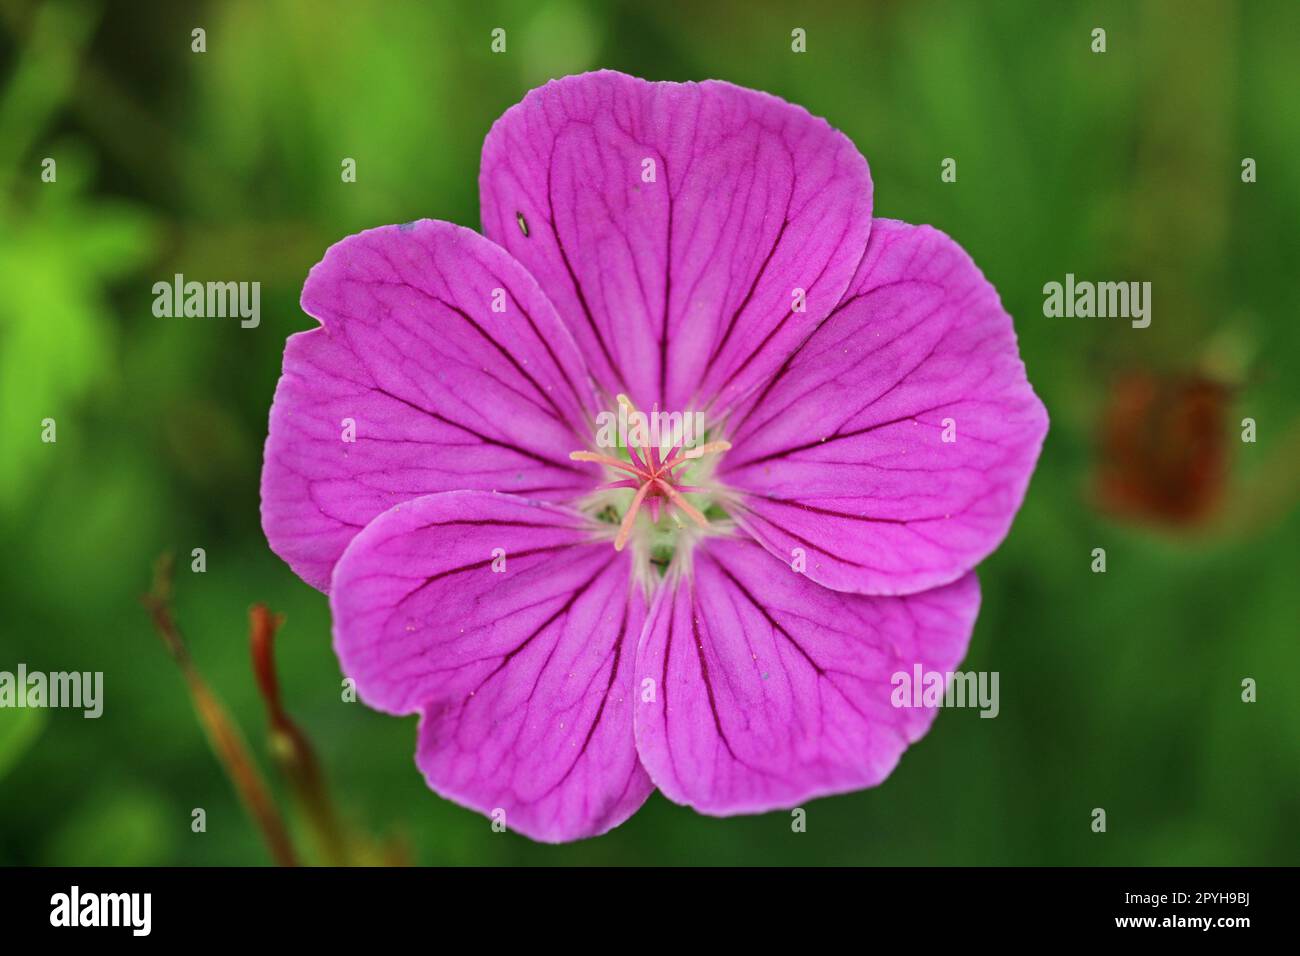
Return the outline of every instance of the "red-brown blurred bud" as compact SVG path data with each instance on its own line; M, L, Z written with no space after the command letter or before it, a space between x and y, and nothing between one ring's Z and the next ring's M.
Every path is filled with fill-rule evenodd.
M1110 390L1100 424L1098 458L1095 487L1101 509L1115 516L1170 526L1196 526L1211 518L1222 500L1229 463L1227 412L1232 395L1230 387L1198 374L1164 375L1150 371L1131 371L1117 378Z

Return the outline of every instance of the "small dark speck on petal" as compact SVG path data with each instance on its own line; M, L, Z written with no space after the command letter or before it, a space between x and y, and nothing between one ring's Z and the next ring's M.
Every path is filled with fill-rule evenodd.
M525 238L529 236L529 230L528 225L524 216L522 213L517 211L516 215L517 217L517 221L522 233Z

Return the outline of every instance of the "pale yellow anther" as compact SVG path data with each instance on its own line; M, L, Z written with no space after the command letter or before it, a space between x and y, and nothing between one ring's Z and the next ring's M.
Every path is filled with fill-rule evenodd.
M684 453L683 457L687 459L696 459L708 454L728 451L732 447L729 441L723 440L716 440L688 450Z
M570 453L570 459L576 461L594 462L625 471L634 475L641 477L642 473L628 462L605 455L588 451L575 451Z

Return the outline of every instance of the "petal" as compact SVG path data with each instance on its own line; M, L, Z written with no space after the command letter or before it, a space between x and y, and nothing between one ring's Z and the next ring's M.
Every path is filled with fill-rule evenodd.
M624 390L643 408L657 400L665 411L696 411L712 399L719 414L750 387L765 380L838 302L864 252L870 226L871 182L866 163L851 142L821 119L770 95L715 81L696 83L648 82L608 70L564 78L533 91L495 124L484 144L480 185L484 232L528 266L571 327L596 378L610 395ZM806 311L793 311L795 289L806 290Z
M719 478L742 493L735 519L785 563L802 548L809 578L833 589L878 594L910 593L955 580L998 546L1021 504L1047 429L1046 411L1028 383L1011 321L993 288L957 243L935 229L876 219L865 259L838 310L728 424L733 449L720 462Z
M630 557L613 552L608 525L598 538L591 521L574 511L514 496L468 491L429 495L404 504L379 517L354 539L335 569L331 591L335 650L365 703L393 714L421 713L417 761L431 788L448 799L487 814L504 809L506 826L540 841L557 842L600 834L626 820L653 790L635 755L631 708L634 649L646 612L644 599L630 583Z
M302 294L302 307L324 326L289 338L272 410L261 485L263 527L272 548L308 583L325 590L334 564L354 535L374 517L396 504L427 493L464 489L501 490L549 500L568 500L592 488L599 470L568 461L568 451L589 445L590 384L575 345L534 280L507 253L475 233L448 223L427 221L367 230L336 243L310 273ZM355 441L344 441L348 421L353 423Z
M946 587L907 597L870 597L830 591L787 568L751 540L709 539L694 552L694 569L658 594L637 651L636 680L658 685L654 701L641 694L636 705L636 741L641 760L657 787L672 800L718 816L793 807L805 799L874 786L889 776L907 746L924 735L935 717L935 708L892 706L893 674L953 670L964 656L979 605L979 589L973 573Z

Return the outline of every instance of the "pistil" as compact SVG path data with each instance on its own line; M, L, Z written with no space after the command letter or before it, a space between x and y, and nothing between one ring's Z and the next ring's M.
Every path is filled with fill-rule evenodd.
M666 507L667 512L680 527L682 523L674 508L684 514L700 527L707 527L709 523L704 514L682 496L688 493L702 493L708 489L683 484L678 470L708 454L719 454L732 448L726 440L715 440L687 450L681 442L664 458L654 441L647 441L646 447L638 448L629 440L627 446L630 461L592 451L575 451L570 454L571 460L595 462L632 476L608 483L601 488L622 488L635 489L633 500L623 517L614 544L619 552L625 547L641 505L645 502L653 522L659 521L661 507ZM619 394L618 401L630 415L636 411L627 396Z

